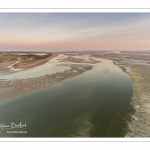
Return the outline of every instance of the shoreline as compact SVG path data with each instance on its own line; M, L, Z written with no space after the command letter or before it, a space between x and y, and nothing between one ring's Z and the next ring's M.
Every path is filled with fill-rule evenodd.
M25 70L34 68L35 67L39 66L46 63L50 60L53 59L53 58L58 56L58 54L53 54L49 57L44 59L31 64L26 65L22 66L16 67L17 64L14 64L14 69L21 69Z
M50 56L41 60L38 60L38 61L26 64L23 64L20 58L19 59L19 55L16 54L14 57L16 57L15 59L11 60L8 59L7 61L0 62L0 76L10 75L21 71L24 71L35 68L36 67L46 64L47 62L56 57L60 54L58 53L54 53L56 54L53 54ZM0 55L2 58L3 56L4 55ZM13 58L13 55L12 56Z
M145 74L144 74L137 69L138 68L143 68L140 70L145 70L146 66L143 67L139 66L132 66L128 65L124 66L119 66L119 63L118 66L119 67L126 73L130 76L132 82L133 88L133 97L131 101L131 105L134 107L135 111L135 112L132 116L132 120L129 122L128 123L129 130L125 137L129 138L130 137L149 137L150 135L149 130L150 132L150 126L149 124L150 120L148 116L150 112L148 109L150 109L149 107L145 107L146 104L150 104L150 100L148 99L146 99L146 101L144 96L147 96L145 97L149 98L148 93L144 93L145 87L147 84L146 82L146 84L140 80L143 78L146 78ZM150 89L150 86L148 86L148 89Z
M1 79L0 90L1 90L0 95L1 98L0 101L1 102L8 100L10 100L17 97L40 89L45 88L49 86L54 85L62 81L79 75L93 68L95 63L100 62L102 62L97 60L98 59L91 60L90 57L86 58L88 60L84 60L84 58L83 57L79 62L78 58L74 58L74 56L70 57L70 56L60 54L58 57L58 54L53 55L53 59L54 58L51 62L53 67L55 68L57 64L58 65L63 66L67 66L71 69L67 69L63 71L57 70L59 71L55 72L49 74L47 73L43 75L35 77L21 78L12 78L12 79L8 77L4 78ZM65 60L69 59L68 64L67 63ZM51 69L51 67L47 66L48 67L47 70ZM25 70L21 70L20 72L21 72ZM80 61L81 61L83 62L81 63ZM61 62L64 61L63 63ZM31 71L32 73L32 68Z
M92 69L93 67L92 63L94 64L93 60L91 64L85 63L78 63L78 59L72 58L74 59L70 59L70 61L68 64L65 62L63 63L60 61L69 56L62 55L57 53L58 54L53 54L53 55L35 64L31 64L30 66L25 66L26 69L19 71L21 73L22 71L26 71L28 69L31 69L31 72L33 72L32 69L34 69L33 66L39 67L41 64L42 63L51 60L51 65L53 66L46 65L48 71L58 66L57 68L59 68L59 64L61 68L61 66L67 66L71 69L59 70L54 72L48 73L48 72L43 74L36 77L20 78L12 78L12 79L8 77L8 79L3 78L1 79L0 90L0 98L1 96L0 102L2 102L13 99L31 92L54 85L62 81L79 75L87 71ZM10 76L15 74L11 73ZM16 71L17 74L18 71ZM59 62L58 60L59 58Z
M47 74L43 76L33 78L23 79L18 79L13 81L9 80L4 81L6 80L1 81L0 89L2 89L4 90L0 92L0 98L1 96L0 102L2 102L13 99L18 97L40 89L48 87L56 84L63 81L64 80L72 78L85 72L92 69L92 66L86 65L80 65L81 69L76 68L74 65L72 65L70 70L66 70L63 72L59 72L51 74Z
M136 52L131 54L130 52L123 52L119 54L107 54L107 55L102 53L94 54L93 56L100 58L108 59L117 62L117 66L123 71L130 76L133 87L133 95L131 103L131 106L135 109L134 113L130 115L132 117L130 121L126 120L127 122L128 127L128 131L125 137L150 137L150 92L149 94L150 88L150 66L149 62L150 58L150 55L140 55L140 54Z
M48 74L46 74L42 76L32 78L12 80L1 80L0 89L0 98L1 96L0 102L2 102L13 99L26 94L49 86L54 85L64 80L74 77L83 73L91 69L98 62L102 62L99 60L104 59L106 59L112 61L112 64L117 66L119 68L124 72L130 76L133 88L133 96L130 103L129 108L131 105L131 108L127 109L126 115L127 114L128 115L126 119L127 127L128 127L127 132L124 137L149 137L150 135L150 93L149 95L150 87L150 67L145 63L138 64L134 64L135 60L131 61L127 61L133 59L131 55L127 55L132 58L128 58L120 60L121 57L123 58L123 56L120 56L115 55L116 58L112 59L112 55L106 57L100 56L102 55L96 56L99 58L93 59L90 55L85 58L81 59L81 57L77 56L77 57L72 55L70 56L65 55L61 54L60 56L56 58L52 61L52 65L56 64L59 65L69 66L70 68L71 69L60 72L59 71L54 73ZM142 61L142 60L139 55L139 60ZM133 114L129 112L133 110ZM105 61L101 63L102 66ZM119 58L117 61L117 57ZM46 68L49 69L51 68Z

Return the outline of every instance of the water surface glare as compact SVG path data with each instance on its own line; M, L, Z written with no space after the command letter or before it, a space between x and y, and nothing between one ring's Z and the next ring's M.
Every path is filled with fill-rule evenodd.
M0 136L6 137L9 136L44 137L111 137L123 137L128 131L127 124L126 120L130 120L131 113L133 112L132 108L130 105L131 99L133 95L133 89L130 77L119 68L112 63L110 60L105 60L100 63L95 64L92 70L86 72L78 76L66 80L62 82L44 89L39 90L15 99L4 102L0 104L0 123L10 124L10 122L15 122L17 123L22 122L26 122L27 126L26 130L28 134L9 134L5 131L0 131Z

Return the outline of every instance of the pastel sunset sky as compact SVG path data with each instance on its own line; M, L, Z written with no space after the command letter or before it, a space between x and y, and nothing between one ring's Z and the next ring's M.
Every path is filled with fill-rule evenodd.
M0 13L0 51L38 51L53 51L76 50L150 50L150 13Z

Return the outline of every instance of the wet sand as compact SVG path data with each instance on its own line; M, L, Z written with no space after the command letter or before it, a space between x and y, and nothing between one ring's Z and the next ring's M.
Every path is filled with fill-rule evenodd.
M131 105L133 105L135 109L135 112L133 116L132 115L132 119L129 123L128 121L128 132L126 135L126 137L149 137L150 135L150 88L150 66L149 62L150 58L150 55L145 55L141 53L137 53L131 52L133 53L125 52L127 53L114 54L116 53L104 54L100 53L99 55L95 55L95 57L99 57L109 59L117 62L117 64L116 65L120 67L123 71L129 74L132 80L132 81L134 88L134 94L133 99L131 103Z
M15 71L9 69L11 68L7 67L16 62L16 60L14 60L12 61L6 61L2 63L0 63L0 75L5 75L14 73Z
M80 64L80 69L78 69L78 66L74 66L72 65L70 70L65 71L63 72L59 72L52 74L39 77L33 78L24 79L16 80L10 81L12 80L1 80L0 89L0 102L7 100L12 99L25 94L38 90L42 88L45 88L49 86L54 85L62 81L73 77L83 73L84 72L91 69L92 67L93 66L85 65L81 66Z
M132 86L131 81L129 75L125 74L119 67L115 66L113 62L109 60L103 59L96 59L87 55L86 56L82 56L84 63L78 63L74 60L70 61L61 62L61 65L69 65L70 67L74 67L71 72L75 73L80 71L85 71L87 62L85 66L85 61L90 63L91 66L93 66L92 70L87 71L81 75L64 81L58 84L52 86L45 89L39 90L19 98L13 101L11 100L1 105L1 118L2 122L9 121L11 117L16 123L17 120L26 121L28 125L28 132L25 136L38 137L105 137L118 137L124 137L126 130L126 124L122 124L118 119L116 124L116 117L114 121L114 116L116 116L116 113L120 112L122 117L121 111L129 105L132 95ZM58 57L48 63L55 64L59 63L58 59L67 59L65 55L59 55ZM54 78L62 79L61 74L57 75L57 77L55 73ZM65 75L67 75L69 70L65 70ZM100 61L95 64L92 60ZM43 78L41 84L45 83ZM8 135L2 133L1 136ZM71 56L73 59L78 57ZM117 130L119 126L120 130ZM13 135L11 136L18 136L18 135ZM19 135L20 137L25 135ZM40 80L38 78L37 82ZM28 82L30 86L31 83ZM52 76L50 80L53 78Z
M85 63L83 65L82 63L78 64L78 60L74 58L70 59L69 58L69 63L66 62L62 63L62 61L64 58L65 57L67 59L65 55L61 55L55 54L51 57L46 59L46 63L48 59L49 60L53 59L52 61L48 62L51 65L55 67L64 66L71 68L63 71L59 71L52 73L49 74L45 73L45 75L34 77L23 79L16 78L8 79L3 79L1 76L0 83L0 102L1 102L15 98L34 91L54 85L62 81L73 77L81 74L88 70L92 69L93 66ZM37 65L31 65L27 67L25 67L25 71L27 69L31 69L32 72L32 67L36 68L37 67L41 65L39 62ZM9 72L10 76L12 75L15 76L15 72ZM5 78L5 69L2 73ZM49 69L49 66L47 66L47 69ZM6 66L8 64L5 64L5 68ZM21 73L22 71L18 72ZM57 57L58 55L58 59ZM60 61L60 65L59 63Z
M135 109L135 112L133 116L132 115L132 120L128 122L128 132L125 137L149 137L150 135L150 92L149 94L150 88L150 65L149 61L150 59L150 55L142 55L138 53L129 53L125 52L121 53L107 53L97 52L93 52L89 55L99 58L102 58L111 60L115 63L114 64L121 68L123 71L130 75L132 82L134 86L134 96L131 105L133 105ZM90 60L90 58L86 59L88 60L81 59L80 55L78 54L77 53L75 57L71 54L66 57L66 55L61 55L56 59L60 62L67 63L62 65L68 65L71 69L51 74L46 74L46 75L34 78L25 79L17 80L1 80L0 89L0 95L1 99L0 100L1 102L7 100L9 100L36 90L50 86L60 82L66 79L71 78L91 69L92 69L92 64L94 64L98 62L95 60ZM10 73L8 68L5 67L10 64L10 62L6 62L5 64L1 64L1 67L5 68L4 69L0 69L3 74L5 74ZM68 61L71 64L67 64Z
M136 112L133 116L133 119L131 123L129 123L130 132L125 136L130 137L149 137L150 135L150 91L150 66L134 66L130 67L130 75L132 79L133 85L134 83L135 95L135 99L133 100L133 104L136 110Z
M20 72L16 71L17 74L14 72L7 76L7 74L5 77L5 71L3 71L3 76L1 76L0 81L1 82L0 87L0 102L12 99L23 95L40 89L43 88L54 85L62 81L73 77L81 74L91 69L92 69L93 65L101 61L96 60L96 58L94 59L87 55L85 56L81 56L72 54L72 55L57 54L53 54L52 56L46 59L46 60L47 64L43 65L39 65L41 64L39 63L36 65L33 64L25 66L23 70L19 71ZM33 76L30 74L36 72L36 70L40 71L39 74L43 71L47 70L47 72L43 73L43 75L33 75ZM48 73L52 68L58 68L58 71L54 72ZM63 71L59 71L62 66L63 66L67 68L70 68ZM22 73L24 72L27 73L27 77L24 77ZM18 79L18 74L21 77L19 78ZM44 68L44 70L41 69ZM41 68L36 68L39 67Z

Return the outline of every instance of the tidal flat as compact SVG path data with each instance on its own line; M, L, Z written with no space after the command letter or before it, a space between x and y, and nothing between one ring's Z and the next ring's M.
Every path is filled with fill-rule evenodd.
M125 137L149 137L150 135L150 124L149 126L150 120L150 93L149 95L150 87L150 62L149 64L150 58L150 51L140 52L141 51L135 52L124 51L120 53L112 53L114 52L106 53L104 52L99 54L99 57L101 57L115 61L117 63L116 65L120 67L124 71L129 74L132 80L132 83L134 88L134 92L133 99L131 103L135 110L133 115L131 121L128 122L128 126L129 128L128 132Z
M0 80L1 84L0 85L0 123L10 123L11 121L20 122L26 122L27 126L27 134L7 134L5 130L0 132L0 137L72 137L149 137L149 101L149 74L149 55L141 55L125 52L114 53L110 52L90 52L65 53L58 53L50 60L41 65L31 68L26 68L22 70L18 70L11 72L7 69L2 70ZM6 59L0 67L6 67L5 62L9 63Z

